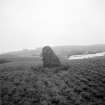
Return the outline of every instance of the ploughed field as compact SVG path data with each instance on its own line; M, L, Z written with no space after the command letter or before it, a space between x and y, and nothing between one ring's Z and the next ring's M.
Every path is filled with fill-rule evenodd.
M30 61L32 60L26 61L26 60L19 62L20 61L15 61L0 65L0 105L105 105L105 58L103 57L97 57L97 58L77 60L68 61L64 63L64 61L61 67L51 68L44 68L41 66L41 62L36 65L37 59L35 63L34 60Z

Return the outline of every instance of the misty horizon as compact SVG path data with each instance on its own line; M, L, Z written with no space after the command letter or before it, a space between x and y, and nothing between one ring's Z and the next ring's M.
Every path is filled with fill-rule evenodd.
M105 1L103 0L100 1L94 0L52 0L25 0L1 0L0 3L0 53L10 52L11 51L25 49L34 49L38 47L47 45L51 46L55 46L70 45L70 46L75 45L88 45L101 44L105 44Z
M38 49L42 49L43 47L48 46L52 48L56 48L65 47L73 47L71 48L79 47L77 48L82 47L93 47L93 46L97 47L102 46L100 47L105 46L105 44L87 44L85 45L54 45L56 46L52 45L45 45L31 48L25 48L15 49L8 51L4 52L0 52L0 54L5 54L15 52L25 51L25 52L29 51L33 51Z

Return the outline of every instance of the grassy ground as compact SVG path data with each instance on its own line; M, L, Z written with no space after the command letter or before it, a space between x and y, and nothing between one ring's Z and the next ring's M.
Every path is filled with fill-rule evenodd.
M41 60L36 59L32 60L21 60L21 63L19 60L17 61L12 62L3 64L0 65L0 105L105 105L105 59L104 57L100 57L100 58L84 60L75 60L67 62L68 61L63 60L63 64L61 67L51 68L44 68L41 66L42 64Z

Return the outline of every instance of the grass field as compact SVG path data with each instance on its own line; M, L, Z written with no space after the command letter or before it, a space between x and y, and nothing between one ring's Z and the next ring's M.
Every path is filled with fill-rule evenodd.
M105 105L105 57L97 57L97 58L78 60L67 61L63 59L61 59L62 63L62 67L50 68L43 68L41 59L37 58L24 58L8 59L12 62L3 63L5 64L0 64L0 105Z

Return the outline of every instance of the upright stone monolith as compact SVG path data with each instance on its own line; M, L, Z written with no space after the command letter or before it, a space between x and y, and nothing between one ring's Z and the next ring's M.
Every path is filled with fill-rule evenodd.
M46 67L54 67L62 65L61 64L58 58L51 48L49 46L45 46L42 51L43 62L43 66Z

